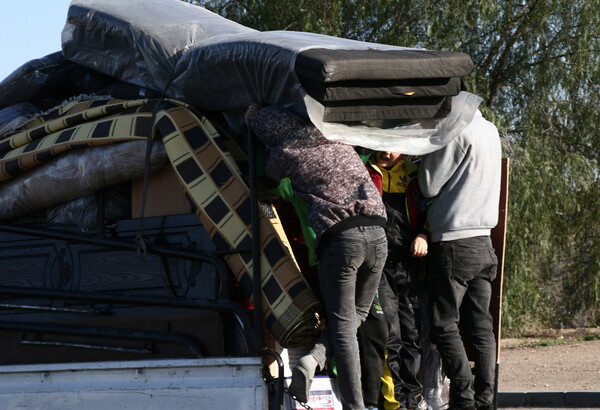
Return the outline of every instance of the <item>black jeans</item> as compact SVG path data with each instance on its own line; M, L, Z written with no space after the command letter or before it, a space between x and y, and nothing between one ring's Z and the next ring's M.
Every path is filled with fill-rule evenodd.
M356 227L339 232L321 252L319 263L319 281L327 318L327 326L310 352L321 367L332 353L335 358L338 375L338 383L341 399L344 409L365 409L362 392L360 357L357 336L357 330L366 318L371 307L381 278L381 272L387 256L387 240L384 228L374 225Z
M385 357L385 352L388 336L388 327L386 319L380 303L378 292L376 295L368 315L366 319L358 329L357 336L360 354L361 372L361 380L363 391L363 399L365 407L377 407L381 391L381 376L383 372Z
M491 283L496 275L498 261L489 236L484 236L444 242L432 243L430 247L428 277L432 300L433 338L440 352L445 370L450 380L450 401L451 407L481 406L493 403L496 355L496 345L493 329L492 317L489 311L491 296ZM459 331L459 320L466 325L475 353L475 380L473 385L473 373Z
M388 355L387 362L394 385L394 398L403 406L413 409L417 406L423 391L419 375L421 358L420 327L420 287L418 281L419 266L420 260L411 256L409 247L398 247L389 251L380 286L380 299L389 326L388 349Z

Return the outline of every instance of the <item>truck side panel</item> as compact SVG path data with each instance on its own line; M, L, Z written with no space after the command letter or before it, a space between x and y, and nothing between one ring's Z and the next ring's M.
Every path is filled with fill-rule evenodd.
M260 356L239 358L222 358L86 363L4 366L0 367L0 400L3 408L80 410L109 409L227 409L253 410L267 408L267 388L262 378Z

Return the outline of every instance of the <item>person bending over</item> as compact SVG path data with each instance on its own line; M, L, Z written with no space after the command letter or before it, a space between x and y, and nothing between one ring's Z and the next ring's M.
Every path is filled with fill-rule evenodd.
M316 371L324 369L327 357L335 357L341 399L344 409L364 409L362 393L357 329L367 316L377 289L387 254L387 243L385 231L386 213L382 200L362 161L352 146L327 140L315 126L288 110L278 106L259 107L253 103L245 114L246 121L252 131L264 144L267 150L266 175L276 180L289 176L294 194L308 203L308 222L316 234L315 247L318 257L319 281L327 318L327 327L308 355L301 358L293 370L289 391L299 402L307 402L312 379Z

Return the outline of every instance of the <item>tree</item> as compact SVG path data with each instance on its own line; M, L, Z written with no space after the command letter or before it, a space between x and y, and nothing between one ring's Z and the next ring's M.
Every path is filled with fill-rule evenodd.
M473 59L475 68L466 81L470 90L484 98L482 113L499 127L503 140L504 154L511 159L511 169L503 309L503 329L508 334L522 333L539 327L586 326L600 325L600 149L600 48L600 0L445 0L364 0L301 0L292 4L283 0L199 0L190 2L207 7L223 16L259 30L287 30L308 31L371 42L465 52Z

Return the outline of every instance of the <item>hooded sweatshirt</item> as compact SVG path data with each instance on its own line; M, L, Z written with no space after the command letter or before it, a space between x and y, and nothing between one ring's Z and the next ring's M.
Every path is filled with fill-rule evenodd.
M266 167L266 176L278 180L289 176L294 194L308 203L308 223L316 234L315 247L317 251L338 232L357 226L370 225L377 225L385 227L386 221L385 209L379 193L362 161L352 146L331 141L325 138L317 128L290 111L276 106L270 106L261 109L249 117L248 123L255 135L264 143L267 150Z
M431 198L427 214L427 220L432 242L455 240L479 236L489 236L491 229L497 225L500 190L501 166L501 146L497 129L492 123L484 119L478 110L472 121L461 133L442 149L423 156L419 169L419 182L422 194L427 198Z

